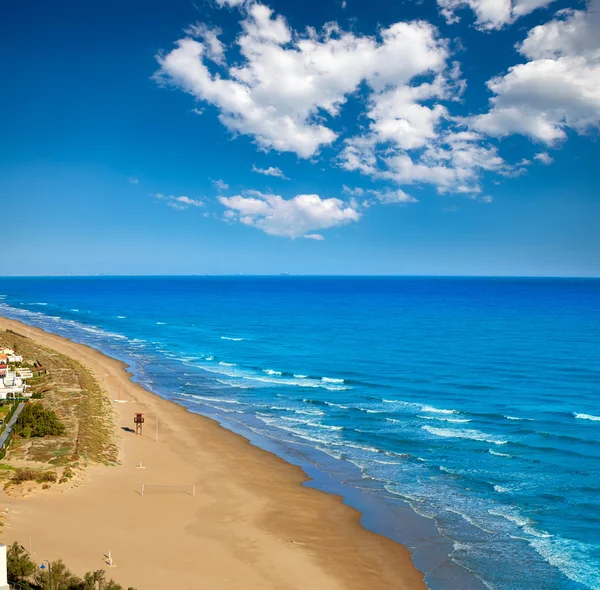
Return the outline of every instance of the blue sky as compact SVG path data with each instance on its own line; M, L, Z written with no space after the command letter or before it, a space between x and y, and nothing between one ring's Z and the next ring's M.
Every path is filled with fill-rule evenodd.
M418 2L387 0L286 0L108 1L93 4L74 1L11 3L0 24L4 72L0 157L0 193L3 204L3 241L19 252L2 274L97 274L244 273L600 276L600 197L598 187L600 100L600 1L526 0L425 0Z

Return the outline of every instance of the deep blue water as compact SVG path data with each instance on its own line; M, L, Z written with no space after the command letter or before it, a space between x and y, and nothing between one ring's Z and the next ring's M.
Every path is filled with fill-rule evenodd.
M364 512L364 523L409 545L431 588L566 589L600 588L600 280L576 279L362 278L231 277L131 278L0 278L0 314L88 343L131 364L137 381L163 396L211 417L305 468L321 488L339 493Z

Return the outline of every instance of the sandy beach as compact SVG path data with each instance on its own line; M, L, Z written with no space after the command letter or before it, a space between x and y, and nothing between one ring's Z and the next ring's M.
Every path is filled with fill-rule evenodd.
M63 559L76 574L105 567L105 554L111 550L113 563L107 574L125 587L134 586L139 590L180 589L425 589L422 574L413 567L409 550L360 526L360 513L342 503L341 499L301 485L307 479L302 470L259 448L207 418L191 413L174 403L162 399L132 382L124 364L88 347L8 319L0 318L0 329L12 329L46 346L76 359L90 369L112 399L130 400L114 404L116 435L120 450L120 465L116 467L96 466L89 468L80 486L64 491L59 487L16 499L1 492L0 509L8 509L8 518L2 533L2 543L9 544L16 540L27 548L31 538L35 561ZM143 436L132 434L134 412L144 412L145 420ZM159 442L155 442L155 419L159 419ZM149 487L181 484L182 489ZM142 485L148 486L142 498Z

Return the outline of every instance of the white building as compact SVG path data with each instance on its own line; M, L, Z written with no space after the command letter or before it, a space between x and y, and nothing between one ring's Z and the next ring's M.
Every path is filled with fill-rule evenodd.
M0 399L6 400L10 393L10 397L28 397L32 394L27 393L27 386L23 378L12 371L7 371L3 377L0 377Z

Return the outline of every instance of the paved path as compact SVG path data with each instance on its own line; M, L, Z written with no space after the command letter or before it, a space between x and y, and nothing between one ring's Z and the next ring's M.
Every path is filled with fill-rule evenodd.
M0 436L0 449L2 449L8 437L12 431L13 427L19 416L26 404L26 402L20 402L19 405L9 421L6 428Z

